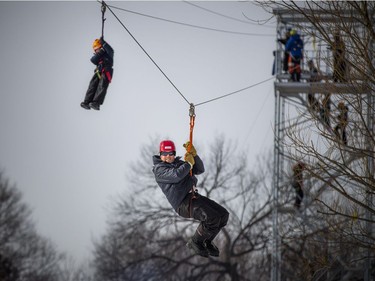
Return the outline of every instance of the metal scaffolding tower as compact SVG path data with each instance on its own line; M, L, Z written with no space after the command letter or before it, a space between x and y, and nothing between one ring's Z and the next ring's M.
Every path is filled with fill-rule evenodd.
M283 72L284 46L278 41L275 53L275 79L274 87L275 95L275 117L274 121L275 125L274 144L274 164L273 187L272 191L273 199L272 225L273 229L271 267L271 281L281 281L281 258L280 221L283 214L280 208L282 204L280 196L280 191L288 182L287 176L288 172L286 168L289 160L285 145L285 135L289 125L291 118L297 118L303 112L308 113L309 102L308 101L308 95L314 93L319 93L320 95L331 94L353 94L353 86L349 83L338 83L333 81L332 77L333 73L332 66L329 62L332 58L332 51L327 46L326 42L311 36L314 26L303 16L299 12L283 9L273 9L273 13L277 20L277 32L278 38L282 38L289 28L296 28L303 39L305 43L304 50L304 59L302 62L302 73L300 82L296 82L290 81L288 73ZM318 82L311 82L311 77L307 70L307 61L313 59L325 78ZM367 103L372 106L366 108L374 108L375 104L374 93L368 93L368 88L364 88L362 93L355 93L367 96ZM368 259L366 267L364 280L367 281L373 280L370 274L370 259ZM374 128L374 112L367 112L368 119L367 121L370 128ZM329 22L333 19L328 15L321 14L320 20ZM368 161L368 170L374 171L374 164L370 158ZM373 202L373 198L369 195L367 199L369 203ZM292 117L290 112L293 107L296 114ZM302 32L307 29L311 31L307 35ZM368 225L368 231L371 232L372 225ZM319 126L325 127L321 119ZM371 45L372 53L374 52L374 44ZM367 213L367 219L370 219L371 215ZM334 93L331 86L328 86L334 84ZM318 125L311 122L310 126ZM375 148L369 148L371 152Z

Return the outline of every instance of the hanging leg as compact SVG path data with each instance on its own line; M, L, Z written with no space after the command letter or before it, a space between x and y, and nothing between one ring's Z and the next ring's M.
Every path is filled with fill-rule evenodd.
M99 78L98 78L97 74L94 74L89 83L89 84L84 100L81 104L81 108L82 107L86 109L90 109L89 104L93 99L97 90L99 82Z

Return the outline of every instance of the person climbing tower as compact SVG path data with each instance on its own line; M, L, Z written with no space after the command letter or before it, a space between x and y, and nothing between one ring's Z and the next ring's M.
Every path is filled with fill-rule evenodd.
M303 171L305 168L305 164L299 160L292 168L293 173L292 186L295 190L296 194L294 206L298 209L300 209L302 201L304 196L303 187Z
M346 145L347 145L347 140L346 127L348 123L348 113L349 109L348 106L345 105L344 102L339 102L338 107L339 113L337 116L337 122L338 122L334 129L334 131L337 137Z
M200 223L193 236L187 240L187 247L191 249L197 254L204 257L213 256L219 256L220 252L216 245L213 242L214 238L218 235L220 231L227 223L229 216L229 212L223 207L214 201L198 193L195 188L198 181L195 175L203 174L204 170L204 165L201 159L198 155L194 146L188 142L183 145L187 151L184 157L185 161L181 160L181 157L176 157L176 151L174 142L170 140L164 140L160 142L159 155L153 155L153 172L157 183L165 195L171 205L178 215L185 218L192 218L201 222Z
M330 93L326 93L322 101L322 105L320 111L320 116L321 120L326 127L331 133L332 131L330 119L331 105L331 95Z
M111 82L113 74L113 65L114 51L110 45L101 37L100 39L95 39L92 46L94 51L94 55L92 56L91 61L96 67L94 71L94 75L90 81L84 100L81 104L82 108L89 110L89 109L100 110L100 106L103 104L107 91L108 87Z

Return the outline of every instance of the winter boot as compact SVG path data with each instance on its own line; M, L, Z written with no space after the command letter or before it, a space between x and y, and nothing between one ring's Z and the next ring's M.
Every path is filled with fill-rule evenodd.
M82 102L80 105L81 107L85 109L90 110L90 107L88 103Z
M190 237L186 245L186 246L191 249L197 254L203 257L208 257L209 255L208 251L205 246L203 242L204 241L201 241L194 239L194 235L191 239Z
M96 110L100 110L100 105L96 102L92 102L88 105L93 109Z
M205 242L205 246L207 250L209 255L212 256L218 257L220 253L220 252L216 245L211 241L210 240L206 240Z

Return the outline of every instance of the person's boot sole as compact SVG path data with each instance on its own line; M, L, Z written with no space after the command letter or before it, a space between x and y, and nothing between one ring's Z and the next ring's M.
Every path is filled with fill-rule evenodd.
M81 104L81 107L87 110L90 110L91 109L89 105Z
M212 248L213 248L211 251L209 247L207 247L207 243L205 243L205 245L209 255L211 256L218 257L220 254L220 252L216 245L211 242Z
M209 257L209 255L208 251L203 252L198 248L196 247L194 242L193 242L190 238L186 244L187 247L195 252L195 254L199 255L203 257Z

